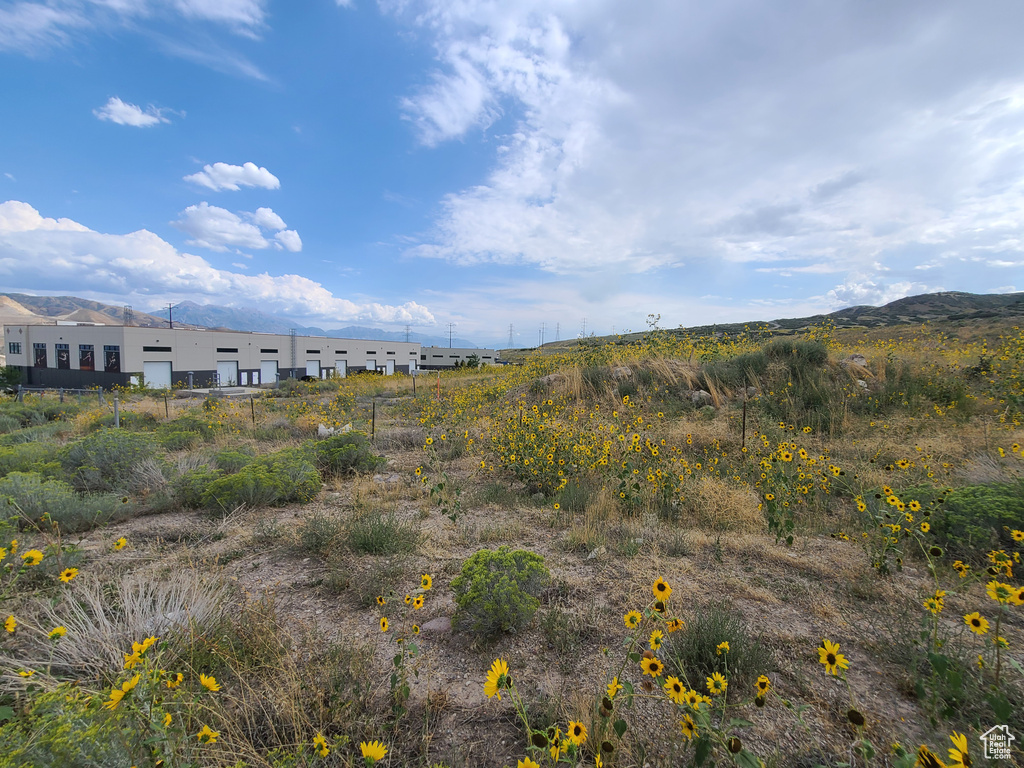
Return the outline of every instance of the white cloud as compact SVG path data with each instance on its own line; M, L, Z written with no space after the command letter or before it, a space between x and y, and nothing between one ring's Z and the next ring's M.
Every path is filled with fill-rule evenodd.
M940 286L931 288L921 283L903 282L894 283L886 285L878 283L866 278L862 280L849 280L829 291L826 297L835 308L863 305L880 306L904 297L943 290Z
M264 0L173 0L172 5L177 11L187 18L193 18L226 24L236 30L250 35L265 23Z
M7 178L12 181L16 181L15 177L10 173L5 171L4 176Z
M65 43L69 38L69 30L87 26L88 22L79 10L73 6L61 5L54 6L30 2L20 2L5 8L0 8L0 50L18 50L33 56L49 46Z
M837 287L832 300L878 298L900 292L880 285L857 287L858 275L905 271L903 264L932 263L940 254L1024 238L1024 92L1010 17L1024 23L1024 6L978 9L943 0L926 12L915 6L868 6L849 0L826 4L653 0L643 12L603 0L425 1L417 4L394 0L381 6L432 39L438 68L401 103L424 145L480 138L493 152L491 169L480 182L445 196L434 227L419 235L410 253L465 264L520 264L576 276L600 269L634 274L671 265L780 269L794 261L794 276L846 272L851 283ZM803 281L793 288L808 295Z
M161 110L151 106L144 110L136 105L124 102L119 97L111 97L104 106L93 110L94 115L101 120L113 122L117 124L138 127L150 127L163 123L170 123L168 119L162 116Z
M264 167L259 167L249 161L240 166L219 162L211 165L205 165L202 171L184 177L185 180L215 191L224 190L238 191L241 186L269 189L278 189L280 185L280 180Z
M302 243L299 234L294 230L285 230L277 233L274 237L281 247L291 252L298 252L302 250Z
M252 222L262 228L272 230L283 230L287 226L281 217L270 208L260 207L251 217Z
M180 214L180 218L171 224L192 237L188 244L223 252L232 247L263 249L270 246L257 225L243 221L240 216L225 209L203 202L198 205L189 206Z
M303 247L297 231L287 229L284 220L270 208L260 208L254 213L243 212L236 214L226 209L204 203L187 207L172 224L193 238L188 244L222 252L232 248L264 249L272 247L297 252ZM273 239L268 241L262 230L278 231Z
M124 235L98 233L72 220L46 218L25 202L11 201L0 204L0 281L11 290L42 291L72 291L118 297L124 300L182 300L188 298L236 306L257 305L268 310L327 323L349 321L432 325L435 319L428 308L415 302L393 305L370 302L358 303L336 296L316 282L298 275L246 275L215 268L202 257L180 252L153 233L143 230Z

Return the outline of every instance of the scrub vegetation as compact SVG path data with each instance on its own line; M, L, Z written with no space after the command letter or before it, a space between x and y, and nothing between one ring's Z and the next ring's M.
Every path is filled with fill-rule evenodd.
M545 766L962 766L983 764L981 734L1000 724L1024 740L1024 565L1024 332L1007 321L972 334L961 319L957 332L940 323L884 328L816 326L773 334L764 329L690 335L657 329L628 339L586 340L500 368L463 369L419 379L363 376L288 385L254 400L162 398L125 390L119 429L104 406L30 396L0 405L0 766L194 766Z

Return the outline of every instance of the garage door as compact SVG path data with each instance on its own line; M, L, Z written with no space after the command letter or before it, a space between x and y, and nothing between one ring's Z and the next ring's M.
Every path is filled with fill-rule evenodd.
M386 375L394 375L395 371L395 361L389 358L386 362Z
M306 360L306 375L318 378L320 377L320 360Z
M336 375L340 378L346 378L347 374L347 361L341 360L336 362Z
M217 361L217 371L220 386L224 387L229 386L237 386L239 380L238 373L238 361Z
M143 362L143 375L146 386L150 388L159 389L171 389L172 367L171 362Z
M376 362L374 358L368 358L366 361L366 371L376 371Z
M276 360L265 360L260 362L260 380L262 384L276 385L278 378L278 364Z

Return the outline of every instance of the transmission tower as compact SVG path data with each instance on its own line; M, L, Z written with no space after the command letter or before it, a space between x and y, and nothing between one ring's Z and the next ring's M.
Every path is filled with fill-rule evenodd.
M457 324L450 322L448 323L449 335L450 347L451 349L453 345L452 342L453 337L452 335L452 331L453 327Z
M132 305L124 305L123 310L123 324L126 326L132 326L134 320L133 309Z
M514 345L513 330L513 324L510 323L509 325L508 348L512 349Z
M544 346L544 336L546 329L546 323L542 323L539 330L540 338L540 346Z
M560 322L556 324L556 336L555 340L556 342L560 340Z
M405 341L408 342L410 341L411 326L407 324L405 327Z
M581 335L582 337L586 337L586 333L587 319L585 316L583 319L582 317L582 328Z

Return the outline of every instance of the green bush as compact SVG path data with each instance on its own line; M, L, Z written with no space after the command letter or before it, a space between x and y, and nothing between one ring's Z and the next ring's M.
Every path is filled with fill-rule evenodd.
M185 413L172 421L159 424L156 431L159 436L174 432L193 432L199 435L205 440L212 440L219 428L215 423L211 426L209 420L189 413Z
M299 449L286 449L259 458L241 469L237 473L223 476L213 481L202 494L202 506L212 510L230 511L243 504L250 506L264 506L277 505L295 501L306 502L315 497L322 485L319 473L310 461L306 452Z
M118 490L126 487L130 481L132 468L141 461L153 455L157 449L156 441L149 434L114 429L100 431L87 436L63 449L60 454L60 461L78 490Z
M727 666L730 685L729 690L747 691L751 689L757 677L774 668L770 652L760 639L753 636L739 612L727 604L714 604L699 611L687 622L682 630L670 635L667 644L667 654L676 675L695 687L714 672L725 672ZM730 650L727 654L718 654L718 645L728 641Z
M182 451L192 449L202 442L203 436L199 433L195 431L185 430L177 430L158 434L158 440L166 451Z
M299 532L299 547L301 551L323 556L327 555L334 549L333 544L340 536L344 528L344 522L339 516L322 512L313 512L305 518Z
M461 630L468 630L485 638L492 638L501 633L522 629L530 623L540 604L538 597L541 591L551 580L542 556L523 550L509 551L508 547L502 547L497 550L479 550L463 564L461 574L452 583L457 609L452 623Z
M121 429L140 431L151 431L155 429L158 423L156 415L146 412L121 411L118 416ZM89 422L88 431L95 431L106 428L111 428L115 426L115 417L113 413L107 413Z
M204 468L187 471L171 483L174 496L184 507L196 509L203 507L203 495L211 483L223 477L224 473L220 470Z
M246 450L224 449L215 453L214 462L217 468L228 474L236 473L254 461L254 454Z
M386 463L386 459L372 453L367 436L361 432L349 432L326 438L313 444L313 450L318 466L325 475L338 476L346 474L371 472Z
M412 522L397 520L393 514L386 515L375 513L356 518L349 526L348 539L349 545L355 552L378 555L414 552L420 541L420 532Z
M1024 529L1024 479L1016 482L966 486L945 493L928 485L899 491L900 499L917 499L930 514L926 516L931 526L930 536L935 543L945 548L949 556L980 561L985 553L993 549L1004 548L1010 550L1016 547L1008 531Z
M116 494L77 494L69 484L59 480L47 479L36 473L13 472L0 480L0 515L9 515L17 513L15 507L34 523L39 523L43 516L48 513L51 520L57 523L61 531L65 533L84 531L106 523L118 516L125 516L130 510Z
M44 442L32 442L6 447L0 447L0 476L5 476L12 472L40 472L44 474L54 474L55 469L59 471L59 464L55 464L58 449L55 445Z
M0 415L0 434L5 434L20 429L22 425L19 419L9 415Z
M53 438L59 438L70 433L73 429L72 425L66 422L53 422L25 428L0 436L0 446L9 446L47 440Z

